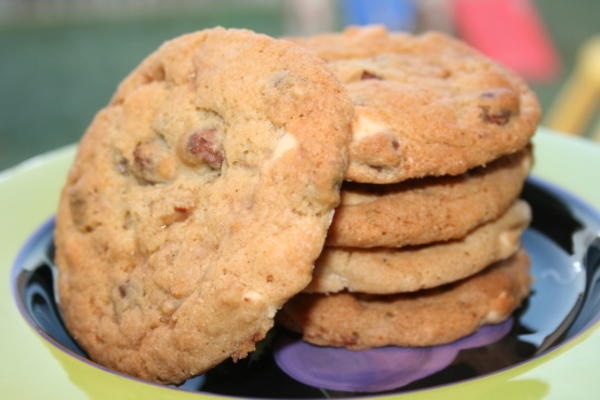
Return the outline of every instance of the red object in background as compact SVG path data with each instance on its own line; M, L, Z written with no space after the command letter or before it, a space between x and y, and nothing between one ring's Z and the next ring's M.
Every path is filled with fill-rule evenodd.
M522 76L526 79L540 82L552 80L557 74L559 70L558 55L545 29L534 5L529 0L453 0L452 5L456 28L462 39L488 56L498 61Z

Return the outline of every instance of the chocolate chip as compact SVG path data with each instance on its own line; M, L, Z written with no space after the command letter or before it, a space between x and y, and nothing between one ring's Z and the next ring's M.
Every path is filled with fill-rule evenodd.
M128 166L128 161L124 158L117 162L116 167L119 173L123 175L127 175L129 167Z
M125 176L129 174L129 161L123 156L121 152L115 149L112 149L112 154L114 166L117 172L120 174Z
M384 168L384 166L378 165L366 164L367 166L368 167L378 172L381 172Z
M483 121L487 123L492 123L497 125L502 126L508 123L512 115L512 111L507 109L502 109L496 112L492 112L489 107L481 106L481 112L480 116Z
M371 72L366 70L363 70L363 71L360 78L362 80L373 79L380 80L384 79L382 77Z
M190 216L193 209L192 207L174 206L173 208L173 212L161 216L162 226L167 227L175 223L183 222Z
M221 147L220 139L217 130L213 128L208 129L202 129L194 132L189 135L186 142L183 157L183 161L191 165L199 165L203 163L214 169L219 169L221 166L224 158Z
M360 338L360 334L358 332L354 331L352 331L350 337L343 337L343 344L347 346L352 346L357 344Z
M86 219L86 207L87 203L85 199L81 196L75 191L70 194L69 199L69 203L72 220L76 227L80 230L84 230L85 223Z
M72 221L78 230L83 233L89 233L95 230L101 223L99 220L93 217L93 213L89 209L90 205L88 201L88 196L91 196L91 194L72 189L69 194L69 204Z
M155 163L150 153L146 149L145 144L138 143L135 148L133 152L134 160L135 165L142 171L147 171L152 169Z
M133 160L132 171L141 183L152 184L165 182L173 178L175 171L174 166L175 164L171 152L165 143L159 140L143 143L138 143L134 149L133 154Z
M480 97L490 99L488 98L492 98L496 97L497 94L496 91L485 91L480 94Z
M135 222L132 213L128 210L127 209L124 213L123 218L122 228L127 230L132 228Z
M121 297L124 298L126 297L127 293L127 287L123 284L122 284L118 286L118 290Z

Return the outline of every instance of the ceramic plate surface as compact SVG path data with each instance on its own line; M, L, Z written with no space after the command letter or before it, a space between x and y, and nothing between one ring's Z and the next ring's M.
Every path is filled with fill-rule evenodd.
M600 389L600 382L595 376L600 364L600 332L597 321L600 315L600 212L600 183L600 164L600 147L591 143L542 131L536 137L536 164L533 177L528 183L523 195L534 207L534 222L522 240L532 259L532 270L536 279L533 294L494 343L455 352L446 364L397 388L380 386L384 391L367 393L350 390L328 390L298 382L280 369L274 361L272 352L278 353L281 340L296 340L284 331L272 333L272 342L253 358L235 365L227 362L178 389L145 383L110 372L90 362L62 327L53 296L52 243L52 217L73 151L71 147L38 157L0 175L0 212L2 216L0 231L0 264L5 281L0 290L0 302L4 323L0 335L2 388L9 398L155 398L159 399L237 396L284 398L364 397L375 396L417 399L454 398L466 399L475 398L588 398ZM292 364L302 362L302 369L323 377L322 364L304 360L296 354L288 353Z

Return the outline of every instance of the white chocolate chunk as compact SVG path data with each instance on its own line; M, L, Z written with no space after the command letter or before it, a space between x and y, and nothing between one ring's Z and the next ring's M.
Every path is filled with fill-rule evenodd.
M295 136L289 133L284 131L284 133L279 140L273 152L271 159L274 160L280 157L285 153L290 150L295 148L298 146L298 142Z

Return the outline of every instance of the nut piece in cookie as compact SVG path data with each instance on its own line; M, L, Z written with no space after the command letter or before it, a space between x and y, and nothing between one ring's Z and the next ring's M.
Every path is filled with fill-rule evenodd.
M223 138L223 133L214 128L203 128L190 133L190 134L182 136L181 144L179 146L179 156L184 163L193 166L204 164L208 165L211 169L219 169L224 159L222 144Z
M138 143L135 147L132 154L133 156L132 171L141 182L151 184L164 182L173 178L175 174L176 162L171 152L164 143L160 143L157 139L156 141L145 143Z

